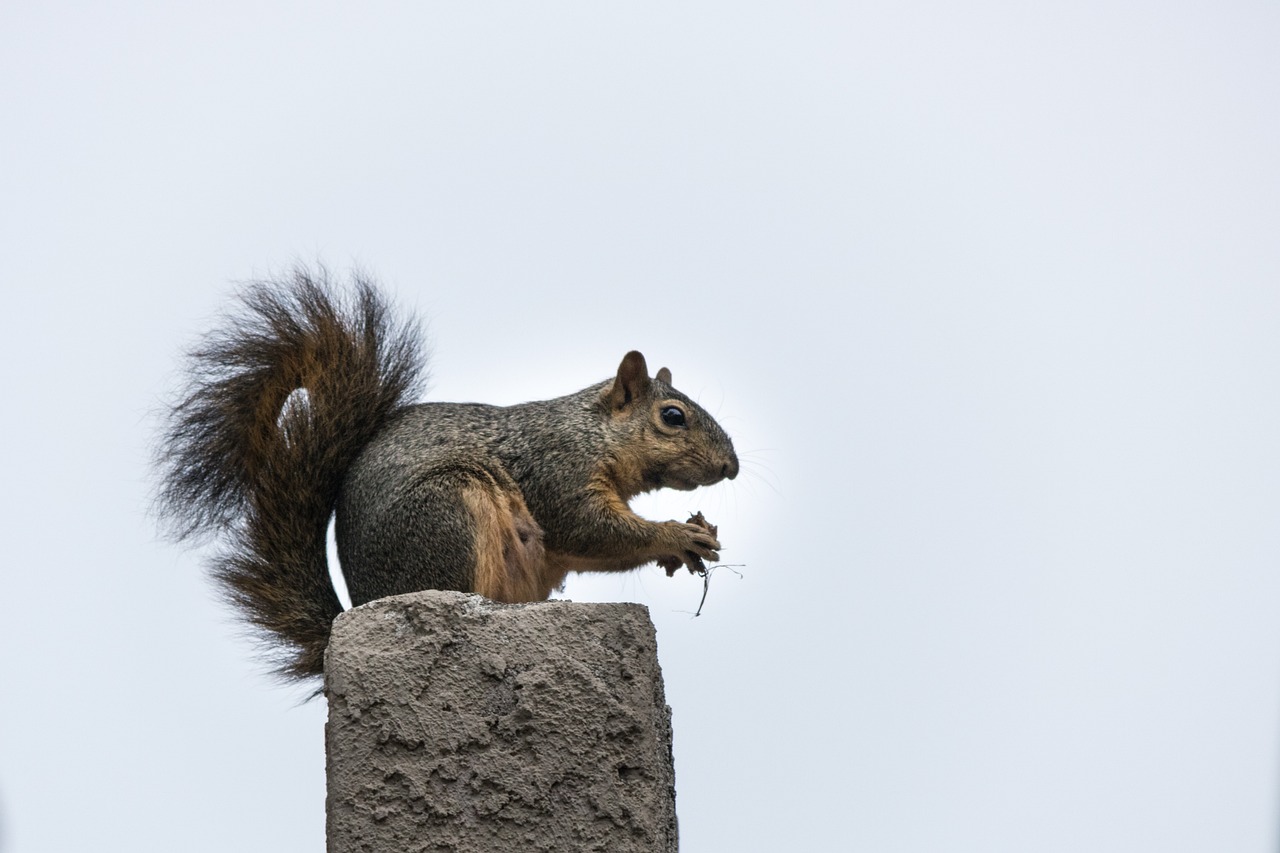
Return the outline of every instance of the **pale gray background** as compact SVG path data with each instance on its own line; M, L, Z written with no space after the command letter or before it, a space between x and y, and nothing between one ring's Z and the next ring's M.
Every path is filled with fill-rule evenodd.
M1280 822L1280 11L1274 3L369 3L9 3L0 4L0 281L3 285L4 614L0 621L0 823L6 852L322 850L324 704L271 685L191 554L159 542L146 515L152 417L182 350L226 304L234 281L285 269L296 259L371 270L403 306L430 318L435 398L505 403L566 393L608 376L626 349L639 348L723 420L746 461L738 482L642 504L656 518L704 510L744 575L716 574L703 618L691 619L702 585L654 570L569 584L569 598L641 600L653 609L673 712L684 851L1274 851Z

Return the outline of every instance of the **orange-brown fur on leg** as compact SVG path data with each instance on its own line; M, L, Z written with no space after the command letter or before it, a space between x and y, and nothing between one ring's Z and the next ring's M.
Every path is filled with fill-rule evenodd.
M543 532L534 520L518 491L501 487L497 484L475 482L462 489L462 500L475 526L475 546L474 591L493 600L505 602L542 601L563 582L565 572L548 566L543 545Z

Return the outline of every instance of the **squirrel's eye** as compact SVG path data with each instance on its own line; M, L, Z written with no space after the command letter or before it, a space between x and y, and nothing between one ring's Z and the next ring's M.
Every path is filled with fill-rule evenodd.
M686 420L684 412L680 408L673 406L667 406L662 409L660 413L663 423L671 427L681 427L686 426Z

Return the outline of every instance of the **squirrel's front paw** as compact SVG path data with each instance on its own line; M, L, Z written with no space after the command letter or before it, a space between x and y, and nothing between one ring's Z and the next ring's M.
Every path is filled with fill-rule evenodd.
M691 573L705 571L704 560L715 562L720 559L718 550L721 546L717 538L717 528L707 522L700 512L684 523L669 520L664 525L668 532L674 553L660 558L656 562L666 570L669 576L681 565L685 565Z

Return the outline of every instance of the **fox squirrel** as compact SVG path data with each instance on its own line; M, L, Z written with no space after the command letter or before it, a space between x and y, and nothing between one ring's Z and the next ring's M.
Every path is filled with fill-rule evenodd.
M654 561L670 570L719 558L716 530L699 517L692 523L647 521L629 510L629 498L659 488L691 489L737 476L739 465L731 440L708 413L674 388L666 367L651 377L641 352L626 353L613 378L561 398L504 407L470 403L406 403L419 390L419 336L416 324L397 322L371 282L358 276L345 299L326 275L298 268L288 279L255 283L242 292L240 306L190 354L188 383L172 411L156 452L160 479L156 510L178 540L217 535L224 545L212 567L225 595L279 650L279 673L298 680L320 675L332 621L342 609L330 581L326 555L326 528L335 513L338 556L353 604L420 589L458 589L508 603L543 600L573 571L625 571Z

